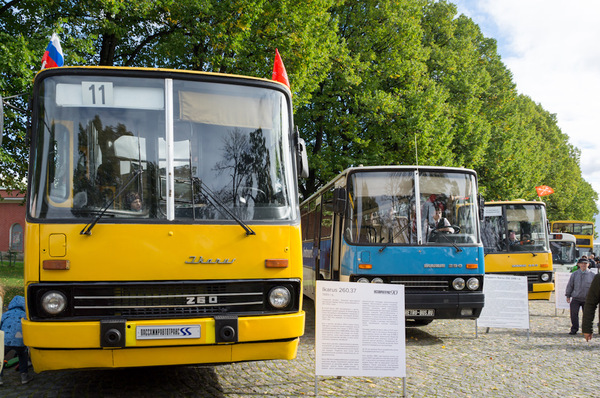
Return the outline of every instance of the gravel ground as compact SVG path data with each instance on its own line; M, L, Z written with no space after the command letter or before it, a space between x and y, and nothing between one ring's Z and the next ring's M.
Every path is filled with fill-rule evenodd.
M441 320L420 328L408 328L406 332L406 397L600 397L600 336L587 343L581 335L572 336L568 334L570 326L568 311L556 310L552 301L530 301L530 330L476 328L476 321ZM307 313L306 333L301 342L297 359L292 361L272 361L244 363L211 367L179 367L114 370L62 371L37 374L31 383L22 386L18 382L18 374L10 369L5 372L4 386L0 387L0 397L228 397L298 397L315 395L314 357L314 307L312 301L306 299L304 308ZM399 378L331 377L318 377L318 394L324 397L402 397L403 380Z

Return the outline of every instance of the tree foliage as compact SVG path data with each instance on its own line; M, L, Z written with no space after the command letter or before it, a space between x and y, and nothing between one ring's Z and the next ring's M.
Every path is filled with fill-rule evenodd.
M598 213L595 203L599 196L582 177L579 152L557 126L556 117L527 96L518 94L510 72L502 62L493 38L485 38L473 20L457 14L455 5L443 0L280 0L138 0L6 0L0 3L0 92L10 107L5 106L4 139L0 153L0 174L4 187L23 189L27 163L26 121L27 95L11 97L28 92L52 31L60 35L67 65L103 65L174 68L270 77L275 47L282 53L294 94L295 120L309 147L310 177L301 182L301 195L307 197L346 167L362 165L412 164L468 167L478 171L481 191L487 199L536 199L535 185L551 185L556 193L545 198L551 219L568 218L591 220Z

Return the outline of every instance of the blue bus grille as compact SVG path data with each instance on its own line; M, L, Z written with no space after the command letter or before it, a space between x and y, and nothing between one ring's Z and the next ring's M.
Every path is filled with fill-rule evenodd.
M429 290L444 291L448 290L450 284L449 280L445 279L441 280L433 279L426 279L410 277L410 278L402 277L404 278L391 278L391 284L402 284L405 286L405 290Z
M462 278L466 281L470 278L477 278L479 281L479 288L475 291L481 291L483 284L483 275L446 275L432 276L396 275L351 275L350 281L355 282L362 278L365 278L370 281L376 278L380 278L384 283L395 284L402 284L405 288L405 292L411 293L422 292L441 292L456 291L452 286L452 282L457 278Z

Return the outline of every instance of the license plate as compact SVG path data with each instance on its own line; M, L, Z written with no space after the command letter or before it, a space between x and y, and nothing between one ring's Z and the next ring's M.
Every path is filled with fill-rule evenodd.
M435 315L435 310L433 309L406 309L405 312L405 316L430 317Z
M201 329L200 325L170 325L168 326L136 326L136 340L162 339L186 339L201 338Z

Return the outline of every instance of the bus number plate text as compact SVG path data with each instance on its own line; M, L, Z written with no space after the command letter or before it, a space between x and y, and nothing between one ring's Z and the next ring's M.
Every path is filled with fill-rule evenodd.
M419 316L423 317L428 316L434 316L435 314L435 310L433 309L406 309L405 312L405 316Z
M161 339L182 339L201 338L201 329L200 325L170 325L168 326L137 326L136 331L136 340Z

